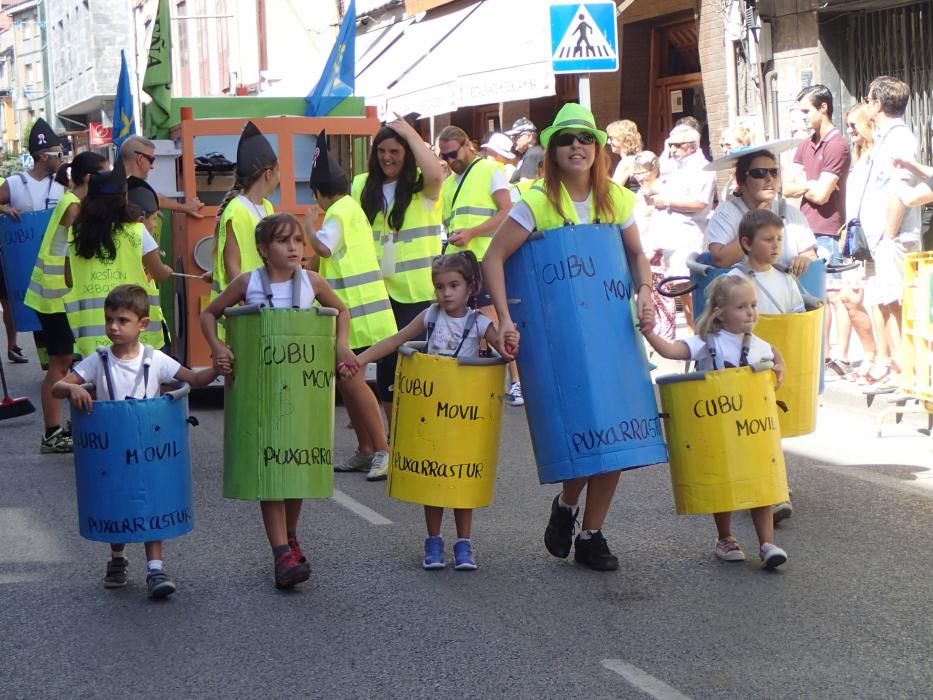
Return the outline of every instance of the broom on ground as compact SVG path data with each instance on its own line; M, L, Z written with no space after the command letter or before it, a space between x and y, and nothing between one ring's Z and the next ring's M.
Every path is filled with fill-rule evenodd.
M14 418L34 413L36 409L32 404L27 397L20 397L14 398L9 395L2 360L0 360L0 382L2 382L3 394L3 399L0 403L0 421ZM0 318L2 318L2 308L0 308Z

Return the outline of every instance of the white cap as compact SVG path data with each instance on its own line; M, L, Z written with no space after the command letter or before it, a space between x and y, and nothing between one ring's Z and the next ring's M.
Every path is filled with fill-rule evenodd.
M512 151L512 139L503 133L495 132L490 136L488 141L480 147L494 152L504 158L509 159L515 159L516 155Z

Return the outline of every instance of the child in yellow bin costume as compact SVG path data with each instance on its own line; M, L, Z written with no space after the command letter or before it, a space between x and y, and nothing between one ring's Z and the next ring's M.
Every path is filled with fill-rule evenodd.
M309 182L315 200L325 213L322 229L309 235L311 248L319 258L319 271L349 310L351 319L349 346L357 354L379 341L396 333L397 327L374 247L372 229L360 204L350 196L348 178L339 164L328 151L326 134L323 130L319 135ZM357 455L372 459L348 460L347 464L369 464L367 480L378 481L387 479L389 464L388 443L378 400L366 384L364 372L345 375L337 384L358 440ZM316 212L312 208L307 221L317 221Z
M740 276L725 275L717 278L708 286L706 307L697 322L697 335L678 341L667 341L652 330L645 332L646 341L664 358L680 360L696 360L699 370L718 370L720 362L724 367L737 367L773 361L777 384L782 381L784 369L781 353L751 333L758 318L756 288L747 280ZM774 530L770 505L751 508L751 514L760 544L759 554L765 568L775 568L787 561L787 553L773 543ZM719 537L714 551L721 560L733 562L745 560L745 555L732 532L732 512L722 512L713 514Z
M758 310L762 316L804 313L808 309L797 280L791 273L776 265L782 251L783 222L779 216L768 209L753 209L745 214L739 224L738 235L739 242L746 259L734 266L728 274L742 276L750 280L758 292L759 305ZM790 500L773 506L773 519L775 524L792 516L793 510ZM820 304L817 299L808 298L810 308ZM796 338L793 342L797 344L805 343L805 338ZM791 410L800 412L804 407L796 404Z
M480 354L480 341L484 340L491 346L500 349L497 328L490 319L468 306L469 299L479 291L481 284L481 271L475 255L471 250L436 258L432 266L432 276L437 303L419 314L414 320L396 334L377 343L357 357L357 364L363 367L397 350L403 343L427 336L427 354L459 358L478 358ZM428 536L424 544L423 568L430 570L445 567L444 542L440 534L444 511L442 507L424 505ZM473 570L477 568L471 542L472 508L453 508L458 538L454 548L456 570ZM511 347L517 346L519 338L518 331L512 331L503 341ZM344 371L349 375L355 370L351 367Z

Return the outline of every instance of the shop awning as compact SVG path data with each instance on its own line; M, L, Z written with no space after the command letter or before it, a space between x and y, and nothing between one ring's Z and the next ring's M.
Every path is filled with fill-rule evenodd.
M367 49L357 54L358 71L356 93L363 96L367 104L376 106L380 116L413 112L428 116L454 111L459 107L529 99L554 94L554 76L551 70L547 5L543 9L512 0L484 0L452 9L441 7L419 19L410 19L393 35L386 34L371 41Z

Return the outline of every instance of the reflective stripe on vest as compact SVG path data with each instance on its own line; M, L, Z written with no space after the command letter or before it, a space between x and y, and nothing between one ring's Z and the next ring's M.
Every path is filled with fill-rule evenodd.
M140 342L160 349L164 344L162 329L163 316L159 303L159 297L153 293L142 263L142 242L144 227L142 223L125 224L115 236L116 254L114 260L104 261L97 258L86 259L76 255L72 244L69 251L72 275L74 286L64 300L64 307L80 353L88 357L97 347L110 345L104 324L104 305L106 297L113 288L126 284L136 284L147 290L150 303L149 315L150 323L146 331L140 333Z
M47 314L60 313L64 311L62 300L69 290L65 282L65 257L67 253L67 230L61 226L61 221L71 204L80 204L80 200L72 192L67 192L57 203L44 233L37 257L24 298L25 305L40 313Z
M337 200L326 212L324 220L335 219L341 224L344 249L329 258L321 258L320 272L348 308L351 316L349 343L351 349L368 346L395 333L397 328L389 299L372 243L372 230L361 207L352 197L344 196Z
M414 194L405 212L401 229L395 233L390 231L385 213L378 212L373 221L373 238L378 259L382 261L383 239L391 238L394 243L394 274L384 276L384 283L390 297L400 303L418 303L434 299L434 289L429 267L413 262L427 259L432 260L441 253L441 206L439 201L429 208L425 205L432 200L424 199L423 192ZM354 178L352 191L355 199L360 202L369 174L362 174Z
M454 197L459 183L453 174L446 179L442 188L443 220L448 236L462 229L472 228L482 224L498 212L498 208L490 190L493 176L496 171L496 164L483 160L474 165L464 180L455 201ZM473 251L480 262L491 242L494 232L472 238L466 246L449 245L448 252Z
M576 209L565 187L561 184L561 204L564 216L560 215L547 196L543 179L538 181L524 193L521 199L531 210L534 216L536 230L547 230L580 223ZM620 187L614 183L610 183L610 194L614 211L613 220L600 222L621 225L631 218L635 205L635 196L630 190ZM597 215L594 201L591 197L590 204L590 223L597 223Z

